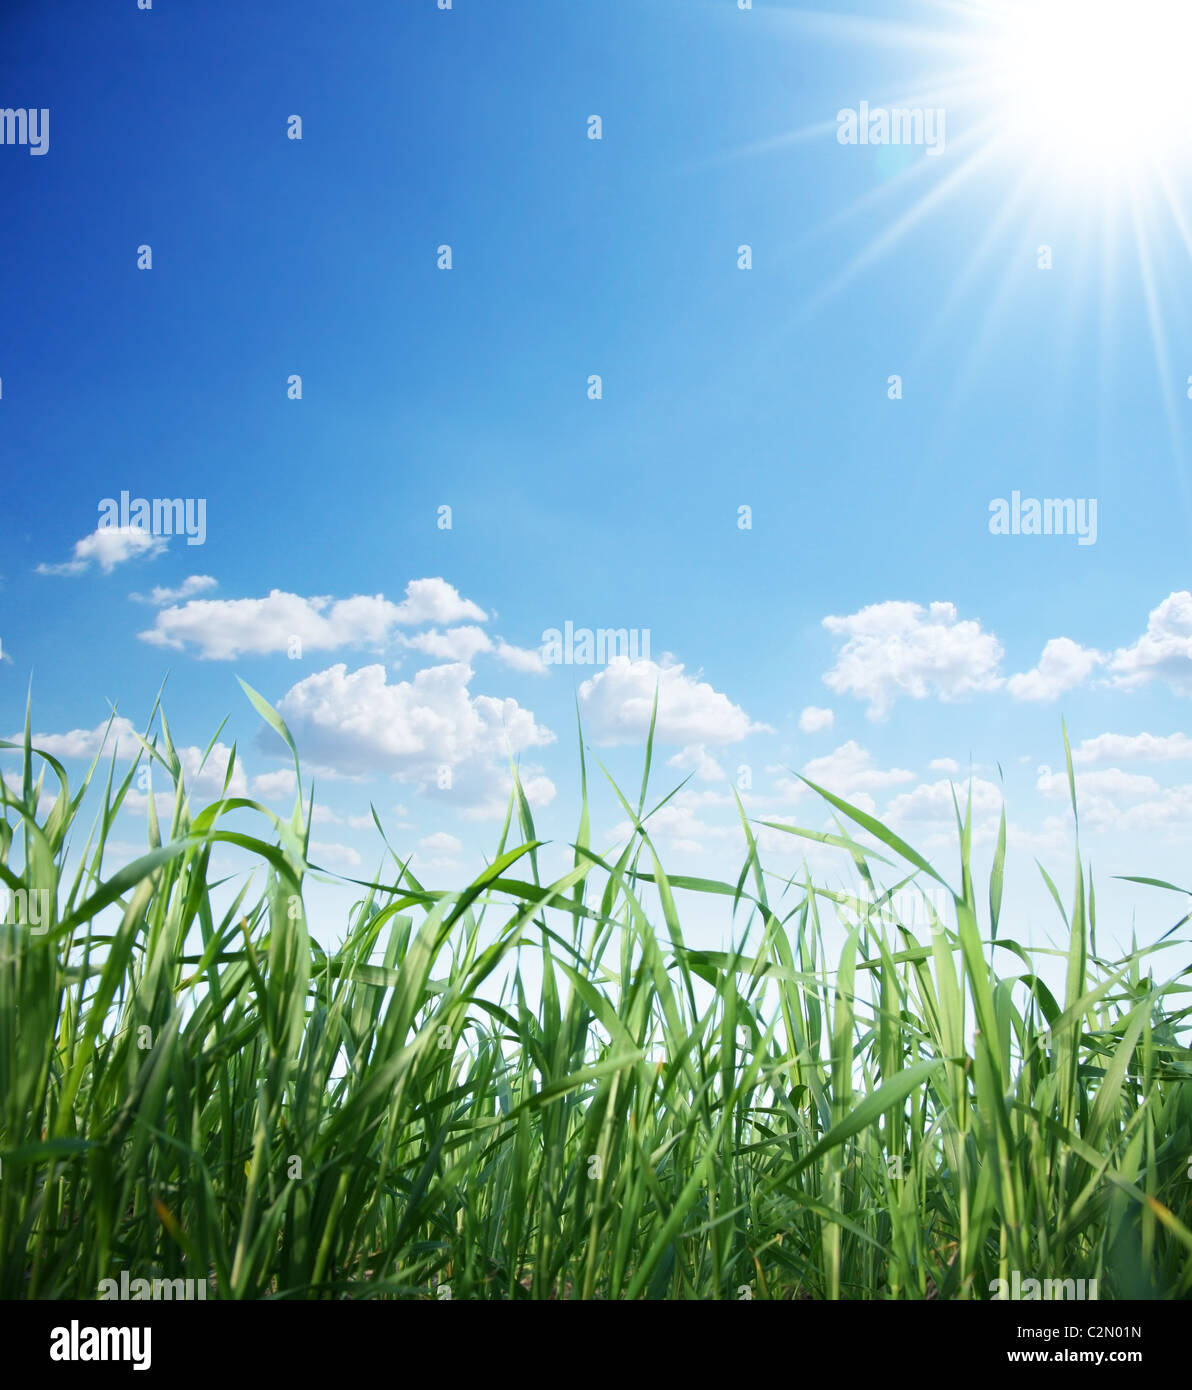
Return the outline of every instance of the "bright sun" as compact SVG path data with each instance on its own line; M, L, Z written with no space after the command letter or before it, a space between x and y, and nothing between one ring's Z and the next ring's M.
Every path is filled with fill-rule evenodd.
M1167 165L1192 151L1192 0L1032 0L1009 11L999 44L1002 94L1009 105L1004 126L1031 147L1047 165L1076 176L1113 176L1148 165Z
M1009 268L1027 247L1052 255L1051 236L1061 237L1083 290L1093 286L1112 307L1125 257L1133 259L1150 323L1157 368L1165 383L1178 374L1168 348L1164 290L1177 259L1182 285L1192 244L1192 0L912 0L906 19L855 17L833 21L791 10L793 31L826 32L878 51L889 64L889 87L868 92L842 84L841 97L854 93L854 106L841 105L835 123L823 120L791 133L790 139L822 138L833 126L839 145L875 145L871 185L826 227L862 216L876 223L873 235L810 299L802 315L810 316L934 216L974 190L998 210L973 248L972 263L940 312L940 323L956 309L980 268L1001 258ZM1008 270L988 320L1001 311L1011 281Z

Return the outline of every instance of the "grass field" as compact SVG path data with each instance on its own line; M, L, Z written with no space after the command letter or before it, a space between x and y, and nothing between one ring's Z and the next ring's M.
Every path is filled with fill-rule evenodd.
M105 1278L206 1279L209 1298L988 1299L995 1279L1096 1280L1100 1298L1184 1298L1192 1287L1192 1062L1187 1039L1189 973L1181 893L1166 940L1116 961L1097 955L1095 894L1077 853L1070 892L1051 887L1065 927L1064 990L1053 992L1001 913L1005 820L988 885L972 882L971 817L958 806L959 875L935 918L945 877L885 827L833 796L837 832L785 830L837 848L866 890L853 899L765 870L750 819L742 812L743 862L735 882L667 876L650 836L650 746L638 795L619 798L637 833L614 861L589 843L587 767L581 742L574 869L551 884L540 881L535 827L519 787L487 871L447 891L418 882L396 846L384 881L362 890L350 920L318 931L343 943L329 951L312 939L302 899L310 808L300 795L289 821L244 798L191 808L165 720L140 755L177 787L170 825L148 808L148 851L126 867L105 867L105 846L136 771L95 766L79 788L25 737L19 791L5 788L0 853L9 917L0 937L0 1296L93 1298ZM683 904L695 894L714 899L739 950L694 950L683 942ZM211 863L227 846L260 862L254 886L223 903ZM923 885L927 926L898 922L894 908ZM827 920L845 924L844 947L826 956ZM249 691L260 714L290 741L276 713Z

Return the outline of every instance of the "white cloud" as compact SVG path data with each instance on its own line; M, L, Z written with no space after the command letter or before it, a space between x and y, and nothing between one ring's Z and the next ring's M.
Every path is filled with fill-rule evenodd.
M1024 701L1050 701L1087 683L1097 670L1107 671L1110 683L1129 690L1160 679L1179 695L1192 696L1192 591L1174 591L1149 613L1146 632L1134 643L1107 654L1063 636L1047 640L1036 668L1004 678L999 672L1004 650L996 636L983 630L978 620L960 621L952 603L933 603L928 610L911 602L895 601L874 604L848 616L828 616L823 626L845 640L824 680L831 689L869 701L869 718L884 718L897 697L954 699L971 692L1006 689L1013 698Z
M103 745L105 755L110 757L114 752L119 756L131 759L141 750L133 724L128 719L118 716L113 718L110 725L106 722L90 730L76 729L63 733L33 733L32 738L33 747L41 749L59 759L94 758ZM21 744L24 736L22 731L9 736L9 741Z
M1038 664L1032 671L1011 676L1006 685L1013 698L1025 701L1051 701L1067 691L1083 684L1089 676L1105 659L1102 653L1086 648L1066 637L1050 639L1045 645Z
M1073 830L1070 812L1064 814L1045 817L1039 826L1032 828L1022 827L1009 820L1007 824L1007 847L1013 853L1028 854L1035 858L1045 855L1062 855L1066 857L1071 851L1073 843Z
M1192 758L1192 738L1179 732L1168 735L1154 735L1145 732L1135 735L1106 733L1083 741L1072 753L1074 765L1088 765L1107 762L1130 761L1168 761Z
M1107 829L1156 834L1175 840L1181 847L1186 844L1189 831L1192 826L1192 784L1161 789L1158 796L1124 809L1112 804L1105 809L1105 815L1109 822ZM1080 802L1082 819L1087 819L1085 805Z
M457 837L445 832L437 832L418 839L413 859L413 866L416 872L450 870L458 868L459 862L457 856L463 851L463 844Z
M1150 612L1146 631L1133 645L1115 650L1108 664L1116 684L1128 688L1140 686L1156 679L1164 680L1177 694L1192 695L1192 594L1185 590L1172 593Z
M891 828L909 825L938 830L949 843L955 841L956 831L955 808L958 803L963 816L971 785L975 833L975 838L987 837L996 831L1003 805L1002 790L998 785L975 776L970 782L958 788L949 780L924 783L893 798L887 806L882 818Z
M355 868L362 864L361 854L353 848L339 843L316 841L312 839L309 845L308 857L315 862L323 861L329 864L339 864L344 867Z
M960 773L960 766L953 758L934 758L929 764L929 770L934 772L953 775Z
M469 665L459 662L425 668L406 681L390 681L384 665L374 664L351 671L341 663L299 681L276 703L308 760L347 772L387 774L415 784L468 819L487 819L503 814L511 784L508 757L553 742L555 735L514 699L472 694L468 686L474 675ZM531 804L544 805L556 794L553 782L532 768L522 770L523 784Z
M456 837L446 832L436 832L421 838L417 841L416 849L421 852L435 855L456 854L462 851L463 847L462 842Z
M1083 827L1099 832L1158 834L1185 842L1192 822L1192 785L1162 787L1154 778L1114 768L1080 772L1076 778L1077 804ZM1067 802L1069 795L1066 773L1043 767L1038 770L1037 788L1044 797ZM1065 820L1070 820L1070 813L1065 813Z
M110 732L106 723L91 729L76 729L60 734L34 734L33 745L60 759L93 759L102 749L105 759L114 755L130 761L143 751L130 721L122 717L112 719ZM188 794L211 798L220 796L232 749L218 741L204 760L205 749L193 745L176 748ZM169 783L169 774L160 764L146 755L142 762L157 790L159 809L172 807L174 793L162 789ZM237 756L227 794L231 796L247 796L248 782L243 765ZM129 791L124 804L128 810L143 812L149 799L140 786ZM254 781L255 789L271 774ZM24 734L17 734L12 741L21 742Z
M203 760L206 750L195 746L186 746L176 749L181 766L184 787L189 800L213 800L224 796L241 797L248 795L248 780L238 755L225 793L224 782L232 752L227 745L217 741ZM167 771L157 763L145 764L150 767L150 781L158 815L165 820L172 816L175 797ZM129 790L124 803L125 809L136 814L145 813L149 798L149 794L138 788Z
M786 814L765 814L764 821L758 820L753 827L759 849L764 857L797 860L807 868L815 882L822 884L834 878L850 862L847 855L830 846L776 829L774 825L798 825L813 829L814 816L793 817ZM872 799L860 793L853 802L862 810L872 814L875 809ZM817 800L816 805L824 812L830 811L827 803ZM835 830L825 818L824 824Z
M251 783L253 795L264 799L292 797L296 793L297 782L295 772L289 768L256 775Z
M347 823L352 829L361 830L375 830L375 823L371 811L369 814L353 815L347 815ZM405 806L399 804L393 808L392 814L388 817L380 813L383 826L388 830L394 821L403 822L407 821L409 813ZM396 828L404 828L400 825Z
M190 598L199 593L206 592L219 586L213 576L201 575L190 575L179 586L174 588L155 586L147 597L135 593L129 596L134 600L159 605L176 602Z
M834 725L835 716L833 711L828 708L810 706L803 709L799 718L799 727L802 732L811 734L831 729Z
M40 564L35 568L38 574L72 576L84 573L95 563L105 575L109 573L117 566L131 559L156 556L167 547L168 539L135 526L100 527L75 543L72 560L55 565Z
M724 824L713 824L701 816L700 809L708 804L702 794L682 791L648 818L646 828L652 840L676 852L696 854L705 852L708 841L722 843L739 839L742 834L739 822ZM608 832L608 839L618 843L626 842L634 830L632 823L626 820L619 823Z
M170 790L153 792L153 798L158 819L168 824L172 818L176 799L174 791ZM122 810L133 815L146 815L150 798L148 794L139 792L135 788L128 791L122 804Z
M408 772L430 765L456 766L482 754L504 754L506 742L513 753L552 742L554 735L536 723L533 714L513 700L471 695L467 687L473 673L463 662L430 667L416 673L412 680L389 684L383 665L368 665L350 673L342 662L296 683L279 701L278 708L296 733L303 732L315 758L347 766L357 765L366 771L376 770L379 762L392 771Z
M656 687L658 691L657 739L687 745L699 743L722 744L739 741L751 733L762 731L766 726L753 723L740 707L709 685L684 674L683 664L661 665L649 660L630 661L626 656L613 657L606 668L580 685L578 695L586 726L598 743L609 745L643 742L648 734Z
M478 789L471 794L471 800L460 806L459 814L461 819L467 821L493 821L503 819L508 806L513 786L512 777L504 768L490 767L484 780L473 778L472 782ZM519 773L522 789L532 809L540 809L553 802L557 789L552 780L536 768L520 767Z
M398 607L397 623L413 626L428 623L455 623L467 620L485 622L488 615L474 603L461 597L456 589L441 578L425 578L411 581L407 585L404 599Z
M709 754L704 744L694 744L686 747L667 760L667 765L683 771L695 771L697 778L702 781L719 781L724 779L725 773L720 765L713 756Z
M224 781L232 751L227 745L217 741L204 761L205 750L193 745L177 749L182 768L184 782L188 792L216 797L222 794ZM226 794L230 796L248 796L248 784L243 764L237 756ZM164 776L164 768L159 773Z
M540 650L520 648L498 637L492 649L497 659L513 669L525 673L540 675L547 675L547 668L542 658Z
M953 700L971 692L995 690L1003 683L997 671L1004 651L996 636L983 630L978 620L960 620L953 603L933 602L928 609L912 602L890 601L869 606L852 615L825 617L823 627L844 640L833 667L824 675L825 684L838 693L849 693L869 703L868 718L884 718L899 695L921 700L933 695L943 700Z
M490 651L492 643L487 634L478 626L462 626L443 631L433 629L408 637L401 638L402 644L440 662L462 662L470 664L477 653Z
M56 799L56 793L43 782L37 804L37 810L39 814L46 813L51 809ZM7 787L11 795L19 800L23 800L23 791L22 778L14 774L0 774L0 778Z
M397 627L432 622L449 623L463 620L486 621L485 613L441 578L411 580L402 603L395 604L380 594L337 600L326 597L305 598L282 590L272 590L266 598L226 600L192 600L179 607L170 607L156 614L154 627L138 635L152 645L181 650L189 644L198 648L201 658L230 659L246 654L284 653L296 638L303 651L330 651L345 646L381 646Z
M493 640L478 626L461 626L442 631L435 629L409 637L401 637L403 645L440 661L458 661L470 663L477 654L490 654L510 668L533 674L546 674L547 670L539 651L517 647L500 638Z
M1094 798L1104 798L1111 802L1134 801L1157 795L1160 790L1159 782L1148 776L1130 773L1116 768L1083 772L1076 779L1078 809ZM1036 788L1040 794L1050 799L1069 799L1070 792L1066 770L1054 771L1045 765L1037 771Z
M810 761L803 767L803 775L813 782L836 795L849 799L859 792L872 792L914 781L914 773L903 769L879 770L873 763L872 755L855 741L851 740L835 749L832 753Z

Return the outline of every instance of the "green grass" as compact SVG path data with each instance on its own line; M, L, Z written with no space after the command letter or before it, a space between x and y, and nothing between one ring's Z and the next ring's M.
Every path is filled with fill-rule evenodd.
M345 923L320 925L327 951L311 937L303 903L310 807L300 793L289 821L244 798L192 809L165 719L141 753L177 790L168 827L148 807L148 852L124 868L105 868L105 843L136 774L93 766L80 788L25 735L20 793L4 790L0 874L7 889L47 893L49 929L0 925L0 1296L94 1298L103 1278L209 1278L212 1297L985 1299L995 1278L1097 1279L1101 1297L1183 1298L1192 1287L1192 1056L1187 1045L1188 956L1179 931L1118 961L1097 955L1094 893L1077 853L1069 907L1054 886L1066 985L1055 996L1001 914L1005 821L987 890L972 882L970 813L958 807L959 879L947 889L948 911L915 931L897 920L876 879L943 890L945 876L878 822L830 795L837 832L781 830L835 846L870 896L855 899L768 871L742 811L743 867L733 883L666 875L650 835L650 748L637 802L616 793L636 830L624 851L606 859L590 844L584 751L573 870L543 883L534 826L519 785L487 871L461 889L430 889L394 853ZM698 894L721 911L734 951L693 950L684 943L682 909ZM259 862L252 888L217 888L210 861L230 846ZM82 845L81 806L88 787L96 821ZM253 705L289 741L279 718L251 691Z

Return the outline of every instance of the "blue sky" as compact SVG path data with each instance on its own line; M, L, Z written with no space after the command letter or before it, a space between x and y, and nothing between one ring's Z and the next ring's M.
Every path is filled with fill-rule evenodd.
M973 773L980 835L995 827L1002 765L1012 827L1012 871L1034 883L1036 854L1059 871L1069 862L1062 766L1061 718L1071 729L1099 874L1153 873L1180 881L1192 810L1192 612L1187 563L1192 284L1187 275L1188 130L1166 119L1161 67L1126 91L1100 50L1075 45L1088 71L1024 76L1014 52L1035 42L1025 8L1009 4L843 4L829 13L763 0L639 0L356 3L336 8L260 2L223 17L164 1L58 4L12 6L0 22L4 104L51 111L48 154L0 145L6 220L0 434L9 486L0 517L0 700L14 732L32 679L35 729L80 771L112 704L139 729L168 670L165 705L177 742L201 749L226 714L253 793L282 806L286 780L234 678L239 674L284 711L320 784L323 863L359 876L375 861L370 800L429 877L457 878L491 846L506 785L505 739L519 755L544 831L565 845L577 817L576 702L593 752L634 786L650 695L661 681L659 789L697 772L657 827L678 869L733 871L731 784L747 766L751 815L823 825L823 812L791 776L804 770L946 857L948 783ZM544 632L565 624L650 631L650 662L532 669ZM947 111L945 147L841 145L837 113L864 103ZM205 540L97 532L98 503L119 494L205 500ZM1097 538L989 534L990 502L1020 496L1097 500ZM1175 920L1167 904L1105 885L1121 933ZM611 835L624 817L604 796L595 825ZM799 866L775 835L776 871Z

